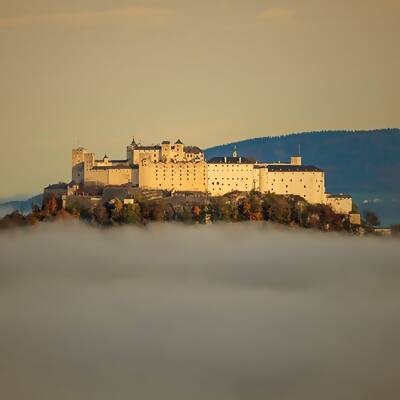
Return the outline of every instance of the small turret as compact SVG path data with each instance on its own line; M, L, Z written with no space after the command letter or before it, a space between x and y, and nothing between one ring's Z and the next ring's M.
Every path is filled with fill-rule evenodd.
M232 158L233 157L237 158L238 156L238 154L237 149L235 144L234 147L232 154Z

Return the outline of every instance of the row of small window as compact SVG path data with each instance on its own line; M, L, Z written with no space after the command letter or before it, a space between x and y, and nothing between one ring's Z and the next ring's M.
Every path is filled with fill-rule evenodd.
M160 171L156 170L155 175L159 174L163 173L161 174L167 175L165 174L172 175L180 173L179 174L181 175L186 173L187 175L191 174L192 175L197 173L201 175L206 175L204 171L200 171L196 170L192 171L180 171L182 170L176 171Z
M322 183L324 181L320 180L317 180L314 182L318 183L318 182ZM293 182L293 179L291 178L288 180L291 182ZM283 182L286 180L282 179L281 178L281 182ZM303 180L302 181L301 177L299 181L302 182ZM273 182L274 182L276 181L274 177Z
M206 166L202 167L199 168L199 164L193 163L192 164L178 165L172 165L172 168L168 168L164 165L162 165L156 164L155 169L158 170L164 170L164 171L168 169L171 170L179 169L180 170L185 169L189 170L190 169L196 170L194 169L201 169L204 171L206 170Z
M242 178L244 177L240 178L219 178L215 177L214 180L220 179L222 180L226 179L227 180L231 179L232 181L236 179L237 180L247 180L250 178ZM213 179L209 177L208 179L210 180Z
M196 177L196 176L195 172L194 174L191 174L187 173L186 175L187 177L192 176ZM157 177L159 176L156 172L155 176ZM174 177L174 174L171 174L171 177ZM167 175L164 173L163 176L164 177ZM179 174L180 178L182 175L183 174Z
M244 164L223 164L217 163L219 164L209 164L211 165L215 168L222 168L226 167L226 169L230 168L235 169L242 168L243 171L243 168L247 168L242 165ZM253 169L253 165L248 166L252 169Z
M244 169L238 170L232 170L230 171L226 169L220 170L221 169L217 169L213 170L209 170L209 172L235 172L235 173L240 172L249 172L249 170L242 170Z
M212 185L219 185L224 186L224 183L220 182L222 183L218 182L212 182ZM234 185L238 187L239 186L236 182L236 184L232 184L233 187ZM231 186L231 184L229 183L227 183L227 186ZM246 189L248 186L247 184L244 185Z
M272 182L271 186L273 189L273 185L274 185ZM284 185L286 186L287 189L288 187L288 185ZM304 188L306 188L306 185L304 185ZM319 185L318 187L320 187Z
M157 186L162 187L162 184L161 183ZM180 183L179 186L182 186L182 183Z

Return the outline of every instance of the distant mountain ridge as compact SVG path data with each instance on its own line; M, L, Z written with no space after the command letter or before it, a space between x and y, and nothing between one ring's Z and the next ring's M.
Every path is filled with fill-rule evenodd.
M18 210L25 214L30 212L33 204L37 205L40 207L42 204L42 194L39 194L26 200L22 200L8 201L5 202L0 204L0 217L15 210Z
M317 166L323 168L326 173L326 187L329 192L377 192L400 193L400 128L363 131L327 131L298 133L279 136L272 136L262 137L235 142L210 148L205 151L207 159L217 156L230 155L235 145L239 154L245 157L253 157L260 161L288 161L291 155L297 154L300 146L304 164Z

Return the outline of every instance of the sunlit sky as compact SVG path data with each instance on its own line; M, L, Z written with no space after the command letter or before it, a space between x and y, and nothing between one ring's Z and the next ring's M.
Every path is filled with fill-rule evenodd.
M186 143L204 147L257 136L326 129L368 129L400 126L400 0L200 0L129 0L0 0L0 112L1 154L0 161L0 198L21 193L36 194L48 183L70 179L71 148L79 144L98 153L121 159L132 136L150 144L179 137Z

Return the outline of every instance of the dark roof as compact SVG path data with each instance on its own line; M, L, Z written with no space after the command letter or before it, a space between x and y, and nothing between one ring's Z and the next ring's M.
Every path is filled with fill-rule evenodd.
M184 149L185 152L188 153L202 153L202 151L199 147L195 146L185 146Z
M351 198L352 196L348 194L344 194L340 193L341 194L327 194L327 197L330 198Z
M317 167L310 165L268 165L267 167L269 172L323 172L323 170Z
M237 164L254 164L257 162L253 159L242 157L214 157L207 161L209 163L218 163Z
M166 141L162 141L162 144L170 144L170 141L164 140Z
M79 188L76 193L78 195L101 196L99 195L101 195L103 191L103 187L102 186L100 187L96 185L86 185L84 186Z
M161 146L160 145L146 146L140 146L142 145L138 146L137 145L136 149L141 150L154 150L161 149Z
M175 143L176 144L183 144L179 138Z
M96 166L91 169L96 170L100 170L117 169L133 169L129 166L119 165L112 165L110 166Z
M68 185L67 183L60 182L56 184L51 184L44 188L47 189L67 189Z
M123 164L127 164L128 162L128 160L109 160L109 164L110 163L113 165ZM104 159L99 159L101 160L95 160L96 163L100 163L104 162Z
M126 163L129 161L127 160L110 160L107 162L114 163L120 163L118 164ZM95 160L95 162L103 162L104 160L104 159L102 160Z

